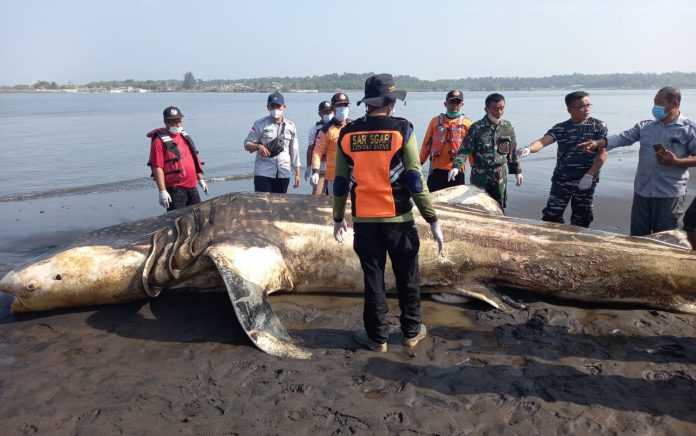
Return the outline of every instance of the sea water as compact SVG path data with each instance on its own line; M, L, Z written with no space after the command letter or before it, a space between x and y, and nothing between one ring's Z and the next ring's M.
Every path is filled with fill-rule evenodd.
M150 141L144 134L162 125L162 110L169 105L178 106L184 114L184 129L194 138L206 165L206 179L246 179L252 177L254 156L243 150L243 143L254 121L266 115L266 94L255 93L235 94L207 93L22 93L16 94L0 94L0 142L4 151L0 166L0 202L49 195L136 189L154 186L147 165ZM505 119L511 121L516 131L519 147L543 136L552 125L568 118L563 98L570 90L544 90L540 91L504 91L506 102ZM649 117L655 90L589 90L593 105L591 115L606 122L610 133L618 133ZM632 196L632 182L637 162L637 144L611 153L603 171L598 195ZM317 119L317 106L320 101L330 99L331 93L286 93L286 117L297 124L302 165L306 165L307 130ZM396 104L396 115L410 119L420 142L431 118L443 111L444 92L410 92L405 104ZM521 161L527 189L538 189L547 194L555 161L555 144ZM464 113L474 121L483 117L484 100L489 92L465 92ZM364 106L355 105L361 97L361 92L348 92L351 102L351 118L364 115ZM686 115L696 104L696 90L684 90L682 109ZM297 192L310 192L306 184Z

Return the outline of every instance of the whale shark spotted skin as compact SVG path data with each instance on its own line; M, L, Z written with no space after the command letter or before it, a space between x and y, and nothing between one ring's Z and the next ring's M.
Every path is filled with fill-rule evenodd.
M279 290L297 293L322 292L362 293L363 279L359 261L353 250L350 229L342 245L334 241L330 198L287 194L240 193L226 195L156 217L113 226L86 234L67 247L61 248L5 275L0 282L0 291L14 296L13 312L39 311L68 307L122 303L155 296L174 288L227 289L238 320L253 343L263 351L280 356L307 358L312 354L297 343L275 315L266 296ZM658 309L696 313L696 254L669 244L570 226L506 217L494 201L474 187L459 186L431 194L445 239L445 257L439 256L427 224L416 212L416 222L422 239L419 257L422 292L434 292L479 299L501 310L513 310L520 305L495 289L496 284L552 297L601 303L633 303ZM396 286L389 266L385 280L388 290Z

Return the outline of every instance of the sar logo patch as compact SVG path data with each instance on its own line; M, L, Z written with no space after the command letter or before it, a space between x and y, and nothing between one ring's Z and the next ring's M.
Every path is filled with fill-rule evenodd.
M351 152L371 151L388 151L392 149L392 145L393 133L360 133L351 135L350 142Z

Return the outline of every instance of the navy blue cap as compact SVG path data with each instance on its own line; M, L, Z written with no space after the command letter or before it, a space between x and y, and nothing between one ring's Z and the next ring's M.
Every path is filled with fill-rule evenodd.
M271 103L280 105L284 105L284 98L282 94L280 92L276 91L268 96L267 103L267 104L271 104Z
M165 120L174 119L179 119L184 117L183 112L182 114L178 107L170 106L166 108L165 108L163 112L163 117Z

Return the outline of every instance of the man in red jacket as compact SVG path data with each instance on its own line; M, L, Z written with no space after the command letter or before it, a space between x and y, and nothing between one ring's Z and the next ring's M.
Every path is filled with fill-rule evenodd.
M159 203L169 211L194 204L199 203L200 199L196 184L198 183L207 195L208 187L203 178L203 164L200 160L193 140L183 129L183 115L177 107L171 106L166 108L163 113L165 127L156 129L146 134L151 140L150 158L148 162L159 191Z

